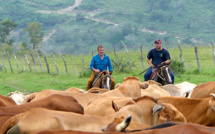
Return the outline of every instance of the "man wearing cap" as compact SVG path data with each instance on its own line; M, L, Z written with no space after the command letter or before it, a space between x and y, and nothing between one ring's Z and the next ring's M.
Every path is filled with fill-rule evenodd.
M148 81L152 73L152 68L157 68L157 65L164 64L169 64L170 62L170 55L168 51L166 49L162 48L162 44L161 40L157 39L154 43L155 43L155 48L150 50L147 56L146 60L150 66L150 67L147 71L144 76L145 81ZM172 80L172 84L174 84L174 76L172 72L170 71L171 78ZM152 61L149 60L152 59Z

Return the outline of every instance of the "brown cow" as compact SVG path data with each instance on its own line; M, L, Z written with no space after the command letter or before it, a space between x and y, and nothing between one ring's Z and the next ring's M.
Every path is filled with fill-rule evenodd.
M179 111L177 109L175 106L169 103L161 103L160 105L164 107L161 111L160 116L160 120L159 118L160 123L169 122L167 121L176 122L182 122L187 123L187 121L183 114Z
M99 98L110 97L110 96L117 97L137 97L141 96L141 90L147 88L148 84L144 83L145 82L140 82L139 78L134 76L130 76L123 79L123 81L122 86L120 86L114 90L109 91L101 94L87 93L83 93L73 92L71 93L62 91L48 90L47 89L40 92L34 93L26 97L24 101L25 103L37 100L38 99L54 93L57 94L68 95L73 97L84 107L86 107L88 103L93 101Z
M211 82L202 83L197 85L193 90L191 94L190 98L205 98L210 97L210 93L214 93L215 95L215 81L209 81Z
M212 97L200 99L187 98L177 97L159 97L159 102L170 103L174 105L185 117L189 123L195 123L203 125L211 126L215 126L215 94L211 94L212 96Z
M1 112L0 119L0 128L1 128L5 121L11 117L15 115L29 110L32 108L40 107L49 109L63 111L74 112L82 114L84 113L84 110L82 106L72 97L68 96L64 96L56 94L55 94L33 102L20 105L18 105L7 107L0 107L0 114Z
M141 96L148 95L148 96L157 97L168 96L172 96L168 93L170 92L168 92L163 88L161 84L156 82L157 81L151 80L145 82L144 83L148 84L148 87L143 90L141 90Z
M167 134L167 133L174 134L212 134L215 130L215 128L207 127L201 125L189 123L177 123L173 122L160 124L156 126L143 130L139 130L127 131L127 128L128 126L129 128L131 119L128 119L131 117L129 117L124 120L124 121L120 123L116 122L111 123L106 127L104 132L102 133L85 132L81 131L67 130L48 130L42 131L35 134L125 134L124 132L126 132L126 134Z
M4 125L0 131L1 134L7 133L14 134L20 133L24 133L26 134L39 132L43 130L54 129L62 129L67 130L69 129L74 130L78 130L94 132L101 132L101 128L108 125L108 124L116 118L116 115L106 116L108 117L103 117L88 115L83 115L71 112L67 112L51 110L46 109L42 108L34 108L24 113L18 114L12 117L6 121ZM142 124L140 129L144 129L145 128L149 126L147 125L146 125ZM136 122L134 122L133 126L136 127ZM132 131L132 128L128 128L131 129ZM132 121L131 124L132 126Z
M9 97L1 95L0 96L0 107L4 107L9 106L17 105L13 99Z
M88 106L85 111L85 114L100 116L107 116L113 114L120 116L126 116L129 114L131 114L133 116L132 120L137 122L153 126L154 125L158 124L159 120L159 116L151 114L154 112L158 112L156 110L160 111L162 107L158 105L157 104L157 100L151 97L147 96L142 96L144 97L139 97L133 101L129 98L105 98L102 100L101 99L95 101L88 105ZM129 105L124 106L119 109L117 109L118 107L115 109L112 108L112 104L113 100L115 102L116 101L120 105L129 103ZM114 107L116 105L114 102ZM101 100L101 102L99 102L100 100Z

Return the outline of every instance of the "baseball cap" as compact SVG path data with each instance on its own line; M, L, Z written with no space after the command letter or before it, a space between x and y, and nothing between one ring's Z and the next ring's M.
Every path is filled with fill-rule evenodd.
M154 43L162 43L161 40L157 39L156 39Z

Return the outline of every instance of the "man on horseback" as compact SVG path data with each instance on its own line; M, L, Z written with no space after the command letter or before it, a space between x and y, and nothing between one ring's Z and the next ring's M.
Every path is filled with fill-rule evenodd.
M144 76L145 81L148 81L149 80L152 73L152 71L154 68L158 68L156 67L161 64L161 65L164 64L170 64L170 55L168 51L166 49L162 48L162 44L161 40L157 39L154 43L155 43L155 48L150 50L147 56L146 60L150 66L150 67L147 71ZM174 84L174 76L172 72L170 71L171 78L172 80L172 84ZM152 59L152 61L149 60Z
M107 66L109 69L109 74L111 75L113 73L113 69L109 56L104 53L104 47L101 45L100 44L97 48L97 50L98 54L94 56L93 57L90 64L90 68L93 72L90 77L87 84L86 91L90 89L92 86L92 84L94 80L94 75L96 75L103 71L107 70ZM113 77L111 77L111 89L114 89L115 83L113 79Z

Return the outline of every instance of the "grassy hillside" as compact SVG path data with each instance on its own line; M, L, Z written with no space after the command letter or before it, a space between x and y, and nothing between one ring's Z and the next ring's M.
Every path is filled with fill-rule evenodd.
M15 39L17 43L24 40L29 41L27 33L22 30L26 25L27 23L36 21L40 23L46 36L52 33L49 39L43 43L43 51L47 52L70 53L76 54L83 53L90 53L98 44L102 44L110 50L114 46L121 50L121 40L125 42L129 49L137 48L142 44L147 47L156 39L159 38L163 40L167 40L169 44L176 44L178 38L184 44L200 45L209 43L214 41L215 17L215 10L213 7L215 1L211 0L143 0L135 0L135 2L131 0L111 0L107 1L103 0L82 0L80 5L73 10L66 10L67 8L72 6L75 2L75 0L66 0L62 1L58 0L47 1L37 0L9 0L11 1L0 0L0 15L2 19L11 19L19 25L11 36ZM89 50L81 49L83 48L87 48ZM55 33L51 31L56 30Z
M21 63L21 59L18 58L20 72L17 71L16 63L13 57L11 57L11 62L15 73L11 73L8 61L6 61L7 71L1 68L0 75L0 94L5 95L9 92L17 90L23 92L33 92L40 91L44 89L51 89L60 90L67 89L71 87L76 87L80 88L85 89L90 73L83 69L83 63L81 59L82 58L84 62L85 67L88 68L92 57L90 53L89 55L79 55L81 56L66 55L65 58L67 62L68 74L65 73L65 69L63 61L61 57L56 55L56 60L58 67L60 71L60 75L58 75L54 64L52 56L48 56L48 60L51 72L52 73L48 74L46 68L45 63L43 57L41 57L42 65L46 72L42 72L38 63L38 59L36 59L38 72L35 71L32 60L30 60L30 55L29 58L33 72L29 72L28 64L25 62L26 72L23 72L23 67ZM185 73L178 73L172 70L175 75L175 84L180 83L186 81L197 84L210 81L215 81L214 73L215 66L213 63L213 56L211 47L198 47L198 52L202 71L199 74L194 49L193 47L183 47L182 50L185 61L186 69ZM112 51L105 51L111 58L114 70L113 76L116 82L117 83L121 83L124 78L130 76L137 76L142 81L144 81L143 75L138 74L144 70L141 64L140 50L136 51L130 51L129 54L132 65L132 71L130 71L127 61L127 55L124 49L120 49L122 50L117 50L118 58L124 62L121 63L126 65L124 74L116 71L117 67L114 63L116 57ZM180 61L179 55L180 51L176 49L169 49L170 54L173 61ZM78 75L76 75L72 64L71 58L73 58L74 62ZM144 47L143 52L144 60L145 58L149 49L145 48ZM145 69L149 67L145 60L144 61ZM80 77L80 74L84 74L84 71L87 75Z

